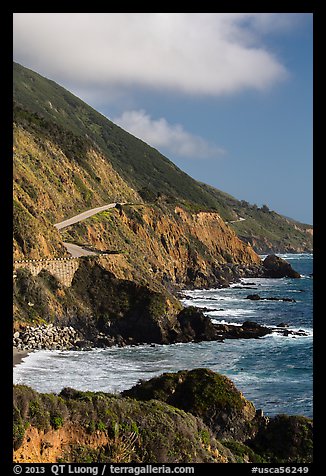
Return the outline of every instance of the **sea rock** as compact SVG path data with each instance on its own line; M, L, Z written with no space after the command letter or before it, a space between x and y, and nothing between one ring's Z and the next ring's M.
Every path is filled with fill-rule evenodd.
M274 329L271 331L284 336L286 337L289 336L296 337L294 336L302 337L306 337L310 335L306 332L307 331L301 329L297 330L288 329L289 326L287 325L281 327L279 324L275 329Z
M214 325L209 317L205 316L201 310L195 307L191 306L184 309L178 314L177 318L180 325L181 331L181 336L179 337L186 339L186 341L220 340L218 336Z
M281 258L275 255L269 255L263 260L263 265L264 273L265 277L274 278L280 278L284 277L293 278L299 278L302 276L297 272L296 272L288 262Z
M263 326L251 321L246 321L240 326L229 324L213 324L218 334L224 339L242 339L259 338L272 333L272 329Z
M243 397L241 392L237 390L232 381L225 376L206 369L195 369L188 371L182 371L175 373L167 373L136 385L129 390L124 391L121 395L142 400L160 400L201 418L218 439L227 439L231 438L242 441L252 437L256 430L256 411L254 405Z
M251 295L247 295L246 299L253 300L260 300L261 298L259 294L249 294Z

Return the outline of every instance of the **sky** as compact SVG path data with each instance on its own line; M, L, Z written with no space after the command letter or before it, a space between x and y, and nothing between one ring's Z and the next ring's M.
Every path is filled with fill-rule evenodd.
M261 206L265 203L272 210L305 223L312 224L313 166L312 136L313 54L313 13L15 13L13 18L14 30L14 60L65 87L114 122L157 149L195 179L211 185L240 199Z

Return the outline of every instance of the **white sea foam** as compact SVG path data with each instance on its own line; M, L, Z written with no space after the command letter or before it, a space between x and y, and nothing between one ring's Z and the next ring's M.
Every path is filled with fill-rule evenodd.
M313 254L311 253L284 253L278 254L276 255L285 260L289 260L308 259L313 259ZM263 260L269 255L266 254L262 254L258 256Z
M298 332L299 330L303 330L304 331L306 335L299 335L295 334L295 335L290 334L287 336L282 335L284 334L279 333L276 331L261 338L266 339L266 338L283 339L298 339L296 340L303 339L312 339L313 337L313 333L312 329L308 329L300 328L301 329L288 328L289 331ZM275 329L275 327L272 328Z
M234 309L226 309L215 311L206 311L203 313L211 317L229 317L240 318L240 320L243 316L245 318L249 315L255 314L256 313L252 310L244 309L236 309L232 308Z
M242 324L242 322L232 322L224 320L225 319L219 320L212 318L211 321L215 324L221 324L237 326L241 326Z

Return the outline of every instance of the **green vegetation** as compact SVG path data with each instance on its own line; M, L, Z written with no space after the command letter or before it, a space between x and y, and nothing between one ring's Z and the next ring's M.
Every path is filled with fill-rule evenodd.
M241 395L232 382L225 376L218 374L207 369L196 369L189 371L182 371L175 373L166 373L160 376L139 384L131 389L124 392L124 395L129 396L143 400L158 399L189 412L202 417L209 407L218 405L220 408L242 410L246 403L246 401Z
M244 440L252 435L254 428L252 422L255 416L255 409L252 403L246 400L227 377L207 369L196 369L188 371L182 371L175 373L166 373L160 376L141 383L123 393L123 395L142 400L156 399L167 403L203 419L204 423L213 431L218 438L233 438Z
M224 463L229 462L248 463L310 463L312 459L312 420L301 416L278 415L269 419L256 416L252 403L245 400L230 380L224 376L205 369L196 369L192 371L183 371L163 375L147 382L143 382L119 396L101 392L84 392L68 388L63 389L59 395L39 393L24 385L14 385L13 400L13 435L14 449L19 460L19 451L25 455L28 450L25 444L31 436L28 429L39 430L40 449L56 446L57 462L69 462L90 463L96 462L135 463ZM63 440L57 433L62 430L66 433ZM189 412L180 409L184 401ZM176 406L171 405L173 398ZM247 431L251 425L251 433ZM191 393L190 399L185 398ZM50 429L52 437L48 436Z
M272 249L279 251L312 251L312 236L305 231L310 226L300 224L270 211L265 204L260 208L245 201L240 201L221 191L192 179L156 150L125 131L60 86L34 72L14 63L14 120L17 126L26 131L41 150L43 148L46 154L26 152L28 159L23 174L28 179L24 186L25 193L34 201L40 194L28 171L33 170L34 175L45 183L49 176L60 194L51 197L57 208L48 207L45 213L50 219L60 218L68 213L72 215L74 210L82 209L104 203L115 198L111 194L118 192L125 201L132 197L141 196L144 201L149 203L160 202L172 207L177 204L194 213L204 210L217 211L223 219L231 222L242 218L246 218L231 225L242 239L253 244L254 248L260 252ZM105 162L99 162L89 156L89 150L96 150ZM59 161L58 149L64 153L69 162L68 167ZM66 184L70 184L72 176L76 192L66 193ZM104 169L112 165L116 175L107 180L108 173ZM43 161L46 156L52 156L52 161ZM73 172L70 177L62 170ZM48 150L48 143L54 144L52 149ZM116 184L120 175L120 185Z
M267 462L264 458L257 454L250 448L246 445L240 442L233 440L223 440L222 443L225 447L229 448L232 453L236 458L236 463L265 463Z
M57 431L66 425L78 432L78 444L68 440L59 447L61 453L57 462L69 462L90 463L99 461L120 463L139 462L164 463L219 462L221 455L233 461L232 456L210 433L201 420L189 414L177 411L168 405L161 402L142 402L102 393L82 392L67 388L62 390L59 396L40 394L26 386L14 385L14 447L17 451L23 444L26 423L36 429L45 431L43 442L47 442L47 433L52 428ZM105 442L94 446L91 442L96 431L107 431ZM35 407L42 418L36 417ZM213 453L217 448L219 453Z
M307 463L312 461L313 453L313 423L311 419L303 416L299 416L285 415L281 414L271 418L267 426L260 429L254 439L249 442L250 447L256 452L262 455L267 462L272 463L287 463L295 461L299 459L301 463Z

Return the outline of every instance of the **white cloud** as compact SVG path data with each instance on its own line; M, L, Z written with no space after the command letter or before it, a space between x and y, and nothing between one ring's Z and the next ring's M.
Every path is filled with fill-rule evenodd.
M156 89L167 89L187 94L210 95L229 94L249 88L263 90L286 78L287 70L276 57L262 45L263 34L286 29L292 20L287 14L250 14L193 13L14 13L14 59L58 81L74 83L76 88L94 86L101 90L105 87L126 88L133 86Z
M169 124L165 118L153 119L143 110L126 111L119 117L111 119L116 123L132 134L141 139L152 146L162 150L166 150L180 157L195 158L213 158L225 153L225 151L213 144L211 144L199 136L191 134L184 129L182 125L178 124Z

